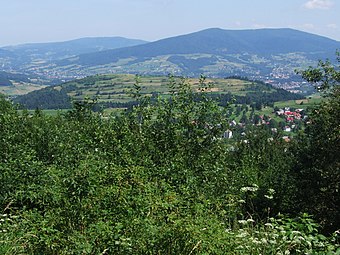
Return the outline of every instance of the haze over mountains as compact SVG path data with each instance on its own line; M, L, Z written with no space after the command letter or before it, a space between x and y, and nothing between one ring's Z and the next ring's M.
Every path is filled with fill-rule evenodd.
M12 59L12 60L18 67L38 60L43 62L57 60L81 54L98 52L99 51L132 46L144 43L146 43L146 41L135 39L131 39L120 37L89 37L87 38L82 38L63 42L41 43L33 43L11 46L7 46L0 49L0 56L4 56L10 58L16 58L16 60Z
M162 75L172 73L176 75L195 76L202 74L213 77L224 77L234 75L244 76L264 80L277 79L281 81L295 79L293 71L297 68L304 68L310 65L315 65L318 59L333 58L336 50L340 48L340 42L324 37L291 29L226 30L217 28L212 28L193 33L164 39L153 42L116 37L110 38L87 38L57 43L29 44L0 48L0 68L5 71L18 72L56 79L72 79L100 73L128 73Z
M140 44L146 43L146 41L135 39L131 39L120 37L90 37L86 38L82 38L69 41L60 42L44 43L36 43L24 44L13 46L7 46L2 49L12 52L17 55L25 56L26 55L30 56L31 55L42 58L47 57L50 59L57 59L64 58L67 56L71 56L111 49L133 46Z

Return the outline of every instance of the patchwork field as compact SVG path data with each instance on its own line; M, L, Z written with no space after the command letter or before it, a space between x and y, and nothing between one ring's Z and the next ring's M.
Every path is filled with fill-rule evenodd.
M67 83L68 86L74 88L69 90L67 94L76 100L80 100L86 97L91 98L95 98L100 102L126 102L131 100L131 90L136 82L136 76L131 74L120 74L118 75L113 75L93 76L79 80ZM255 85L254 82L236 79L206 79L205 82L209 87L208 91L212 93L221 94L231 93L235 95L243 96L248 92L250 87ZM139 80L139 84L141 87L141 93L144 95L151 95L156 93L161 95L165 95L169 93L169 79L165 76L142 76L138 78ZM185 80L185 82L191 85L194 90L199 90L199 78L190 78ZM175 78L177 83L181 83L181 78ZM257 89L268 90L264 85L263 88L259 88ZM261 86L261 84L256 83L256 86ZM60 87L55 87L55 89L60 89Z
M274 102L284 100L294 100L303 99L302 96L290 93L282 89L278 89L259 81L251 81L246 79L228 78L209 78L200 80L200 78L191 78L160 76L138 76L131 74L109 74L105 75L95 75L67 82L59 85L51 86L45 88L16 98L16 102L30 109L66 109L72 107L72 102L87 99L94 100L99 104L101 108L125 108L131 106L134 102L133 94L135 91L136 84L139 89L139 93L143 96L156 97L154 96L168 97L171 90L175 90L183 85L187 85L194 91L204 91L208 92L210 96L217 98L224 105L228 102L234 99L240 104L249 104L256 103L265 105L269 102Z

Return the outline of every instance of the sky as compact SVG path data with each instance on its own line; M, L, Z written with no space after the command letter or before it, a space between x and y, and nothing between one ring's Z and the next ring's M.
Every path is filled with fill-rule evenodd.
M63 41L85 37L119 36L152 41L214 27L225 29L288 28L292 28L328 37L340 41L340 0L0 0L0 46L13 45L25 43Z

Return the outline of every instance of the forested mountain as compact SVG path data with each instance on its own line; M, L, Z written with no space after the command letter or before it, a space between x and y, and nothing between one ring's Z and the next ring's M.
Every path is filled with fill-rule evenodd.
M223 77L236 74L260 79L274 77L293 77L295 69L317 64L317 60L323 57L331 57L340 46L340 42L316 35L291 29L266 29L244 30L226 30L215 28L165 39L136 46L103 51L95 53L82 54L74 58L67 58L56 62L47 68L63 75L73 74L81 76L99 73L131 73L164 75L170 73L181 75L196 76L202 73L208 76Z
M191 54L209 54L223 56L231 54L242 54L246 53L252 55L269 56L273 54L284 54L298 52L318 55L322 53L334 54L334 50L340 46L340 42L335 41L327 38L291 29L269 29L247 30L226 30L213 28L193 33L169 38L137 46L81 55L75 60L71 59L60 62L67 64L73 62L77 64L91 66L112 63L121 59L133 57L138 60L164 55Z

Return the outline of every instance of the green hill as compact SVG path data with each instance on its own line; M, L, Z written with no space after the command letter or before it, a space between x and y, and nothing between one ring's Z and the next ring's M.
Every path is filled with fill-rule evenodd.
M30 109L40 108L45 109L57 109L70 108L72 101L78 101L86 99L84 98L96 99L98 106L106 108L125 108L134 104L134 100L131 95L131 91L136 81L136 76L131 74L112 74L110 75L100 75L90 76L85 78L64 83L60 85L52 86L23 95L15 98L15 102L20 104ZM257 102L263 104L271 102L286 100L299 99L303 97L293 94L281 89L277 89L267 84L238 78L229 78L227 79L207 79L206 83L210 85L208 92L211 97L218 97L222 104L235 98L238 103L243 103L248 104ZM141 94L153 98L157 96L167 97L169 93L169 78L165 76L140 76L139 80L141 88ZM193 90L199 91L199 78L189 78L184 81L191 85ZM175 81L181 84L182 78L176 77Z

